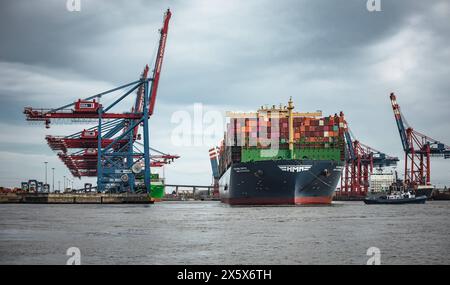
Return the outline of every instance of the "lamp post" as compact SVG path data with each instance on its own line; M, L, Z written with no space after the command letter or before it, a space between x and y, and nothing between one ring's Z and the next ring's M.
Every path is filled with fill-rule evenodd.
M64 189L63 187L63 192L65 192L66 188L66 176L63 176L63 183Z
M47 168L48 162L44 162L45 166L45 184L47 184Z
M54 172L55 168L52 168L52 192L56 191L55 190L55 184L54 186L55 182L54 177Z

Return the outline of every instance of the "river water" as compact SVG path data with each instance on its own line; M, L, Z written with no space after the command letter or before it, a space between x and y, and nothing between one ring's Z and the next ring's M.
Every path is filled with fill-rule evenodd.
M423 205L365 205L361 202L334 202L333 206L277 207L232 207L216 202L200 202L164 202L151 205L46 205L16 204L0 205L0 264L65 264L68 258L65 251L72 246L80 249L82 264L365 264L369 258L366 250L371 247L379 247L381 264L450 264L450 201L431 201Z

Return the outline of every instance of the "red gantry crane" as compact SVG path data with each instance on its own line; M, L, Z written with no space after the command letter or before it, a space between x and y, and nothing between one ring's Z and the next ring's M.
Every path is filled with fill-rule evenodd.
M395 166L399 160L397 157L393 157L366 145L354 138L348 126L345 126L345 131L344 136L346 143L346 158L344 170L341 177L341 186L339 191L337 194L341 196L360 197L366 196L369 190L370 175L372 175L374 167L379 168ZM342 111L341 114L343 116Z
M447 145L418 132L411 127L406 121L400 110L400 107L397 102L395 94L391 92L390 97L391 103L405 155L404 179L405 184L411 188L416 190L421 186L431 186L431 163L430 159L432 156L450 158L450 147Z

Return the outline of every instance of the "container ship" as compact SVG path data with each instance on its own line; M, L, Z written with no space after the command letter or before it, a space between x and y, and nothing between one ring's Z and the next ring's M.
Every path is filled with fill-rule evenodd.
M330 204L345 163L345 144L344 133L347 126L342 112L328 117L323 117L321 111L310 113L300 113L294 112L294 105L291 97L287 106L271 107L262 107L254 113L226 113L230 120L223 138L218 149L218 179L220 198L222 202L233 205L285 205L308 204Z

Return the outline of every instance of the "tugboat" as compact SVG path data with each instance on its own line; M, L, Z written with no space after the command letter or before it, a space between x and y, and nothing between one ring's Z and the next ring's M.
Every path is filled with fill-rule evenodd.
M427 196L425 195L420 196L416 197L415 195L410 192L407 192L403 193L399 192L392 194L379 196L377 197L367 197L364 199L364 203L367 204L423 204L427 201Z

